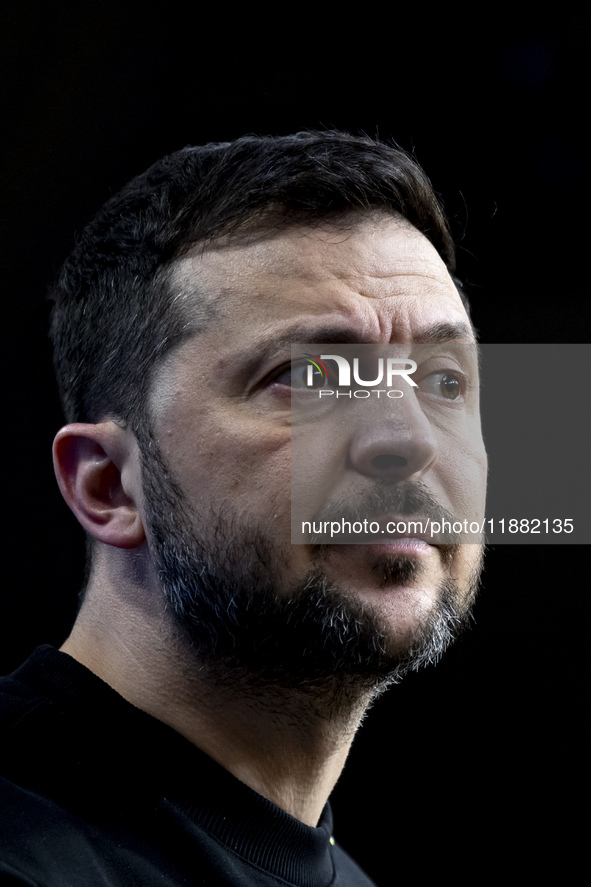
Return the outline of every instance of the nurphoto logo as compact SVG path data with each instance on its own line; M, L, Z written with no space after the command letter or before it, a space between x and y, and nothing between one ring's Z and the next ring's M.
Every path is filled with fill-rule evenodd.
M403 390L393 388L395 377L397 382L402 380L412 387L418 387L416 382L410 377L417 369L417 363L409 358L377 358L377 375L375 379L362 379L360 375L359 358L353 358L353 376L354 384L362 387L347 391L341 389L351 388L351 364L343 355L329 354L316 355L303 353L308 364L306 386L318 390L319 398L331 396L365 398L375 394L379 397L382 393L391 398L399 398L404 396ZM334 368L328 369L324 361L334 361L336 365L336 378ZM378 390L377 386L385 383L386 387ZM327 387L331 382L333 387Z

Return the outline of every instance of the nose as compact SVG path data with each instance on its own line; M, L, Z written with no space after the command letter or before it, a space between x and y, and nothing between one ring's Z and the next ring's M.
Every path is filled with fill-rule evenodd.
M352 468L363 475L395 481L402 481L414 476L423 476L437 460L437 446L433 428L424 415L413 395L405 396L407 403L403 406L398 400L394 408L383 407L371 410L371 417L366 416L353 431L349 451L349 460Z

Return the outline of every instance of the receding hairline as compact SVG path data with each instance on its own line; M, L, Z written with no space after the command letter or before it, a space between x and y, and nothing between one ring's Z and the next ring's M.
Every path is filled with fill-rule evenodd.
M393 221L423 233L401 213L378 206L366 208L360 207L350 207L336 211L321 212L317 210L310 212L292 210L277 203L271 203L260 211L230 229L214 235L210 238L186 244L175 258L181 258L189 253L221 249L235 245L246 245L278 236L286 231L294 231L311 232L325 230L343 231L352 230L365 221L384 222Z
M220 308L216 306L216 298L219 294L208 294L201 289L195 280L190 287L182 271L188 260L201 258L210 252L245 248L264 241L270 241L287 233L301 231L302 237L320 231L353 233L365 222L385 223L394 221L401 228L417 233L429 243L445 267L465 309L469 326L475 339L479 339L470 316L469 305L460 283L450 269L445 259L428 237L400 213L391 212L381 206L364 209L351 208L334 214L324 214L309 218L291 215L281 216L275 206L273 213L246 222L234 231L217 236L211 239L190 244L169 263L169 286L179 291L171 299L171 308L174 302L192 304L193 316L187 318L187 338L207 331L221 316Z

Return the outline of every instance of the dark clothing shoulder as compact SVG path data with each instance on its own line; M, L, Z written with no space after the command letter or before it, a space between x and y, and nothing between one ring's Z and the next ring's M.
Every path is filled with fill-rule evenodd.
M70 656L49 647L40 647L22 667L0 682L0 884L63 887L70 884L88 887L170 887L174 885L286 887L373 887L371 882L332 839L332 815L328 804L317 828L308 827L249 788L173 730L130 704Z

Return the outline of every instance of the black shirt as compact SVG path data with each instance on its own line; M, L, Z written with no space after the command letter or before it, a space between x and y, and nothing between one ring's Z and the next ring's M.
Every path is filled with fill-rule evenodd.
M38 649L22 667L0 682L0 885L34 885L38 887L141 887L183 885L285 887L372 887L372 883L332 839L332 814L327 803L317 828L308 827L246 786L175 731L133 706L72 657L46 646Z

